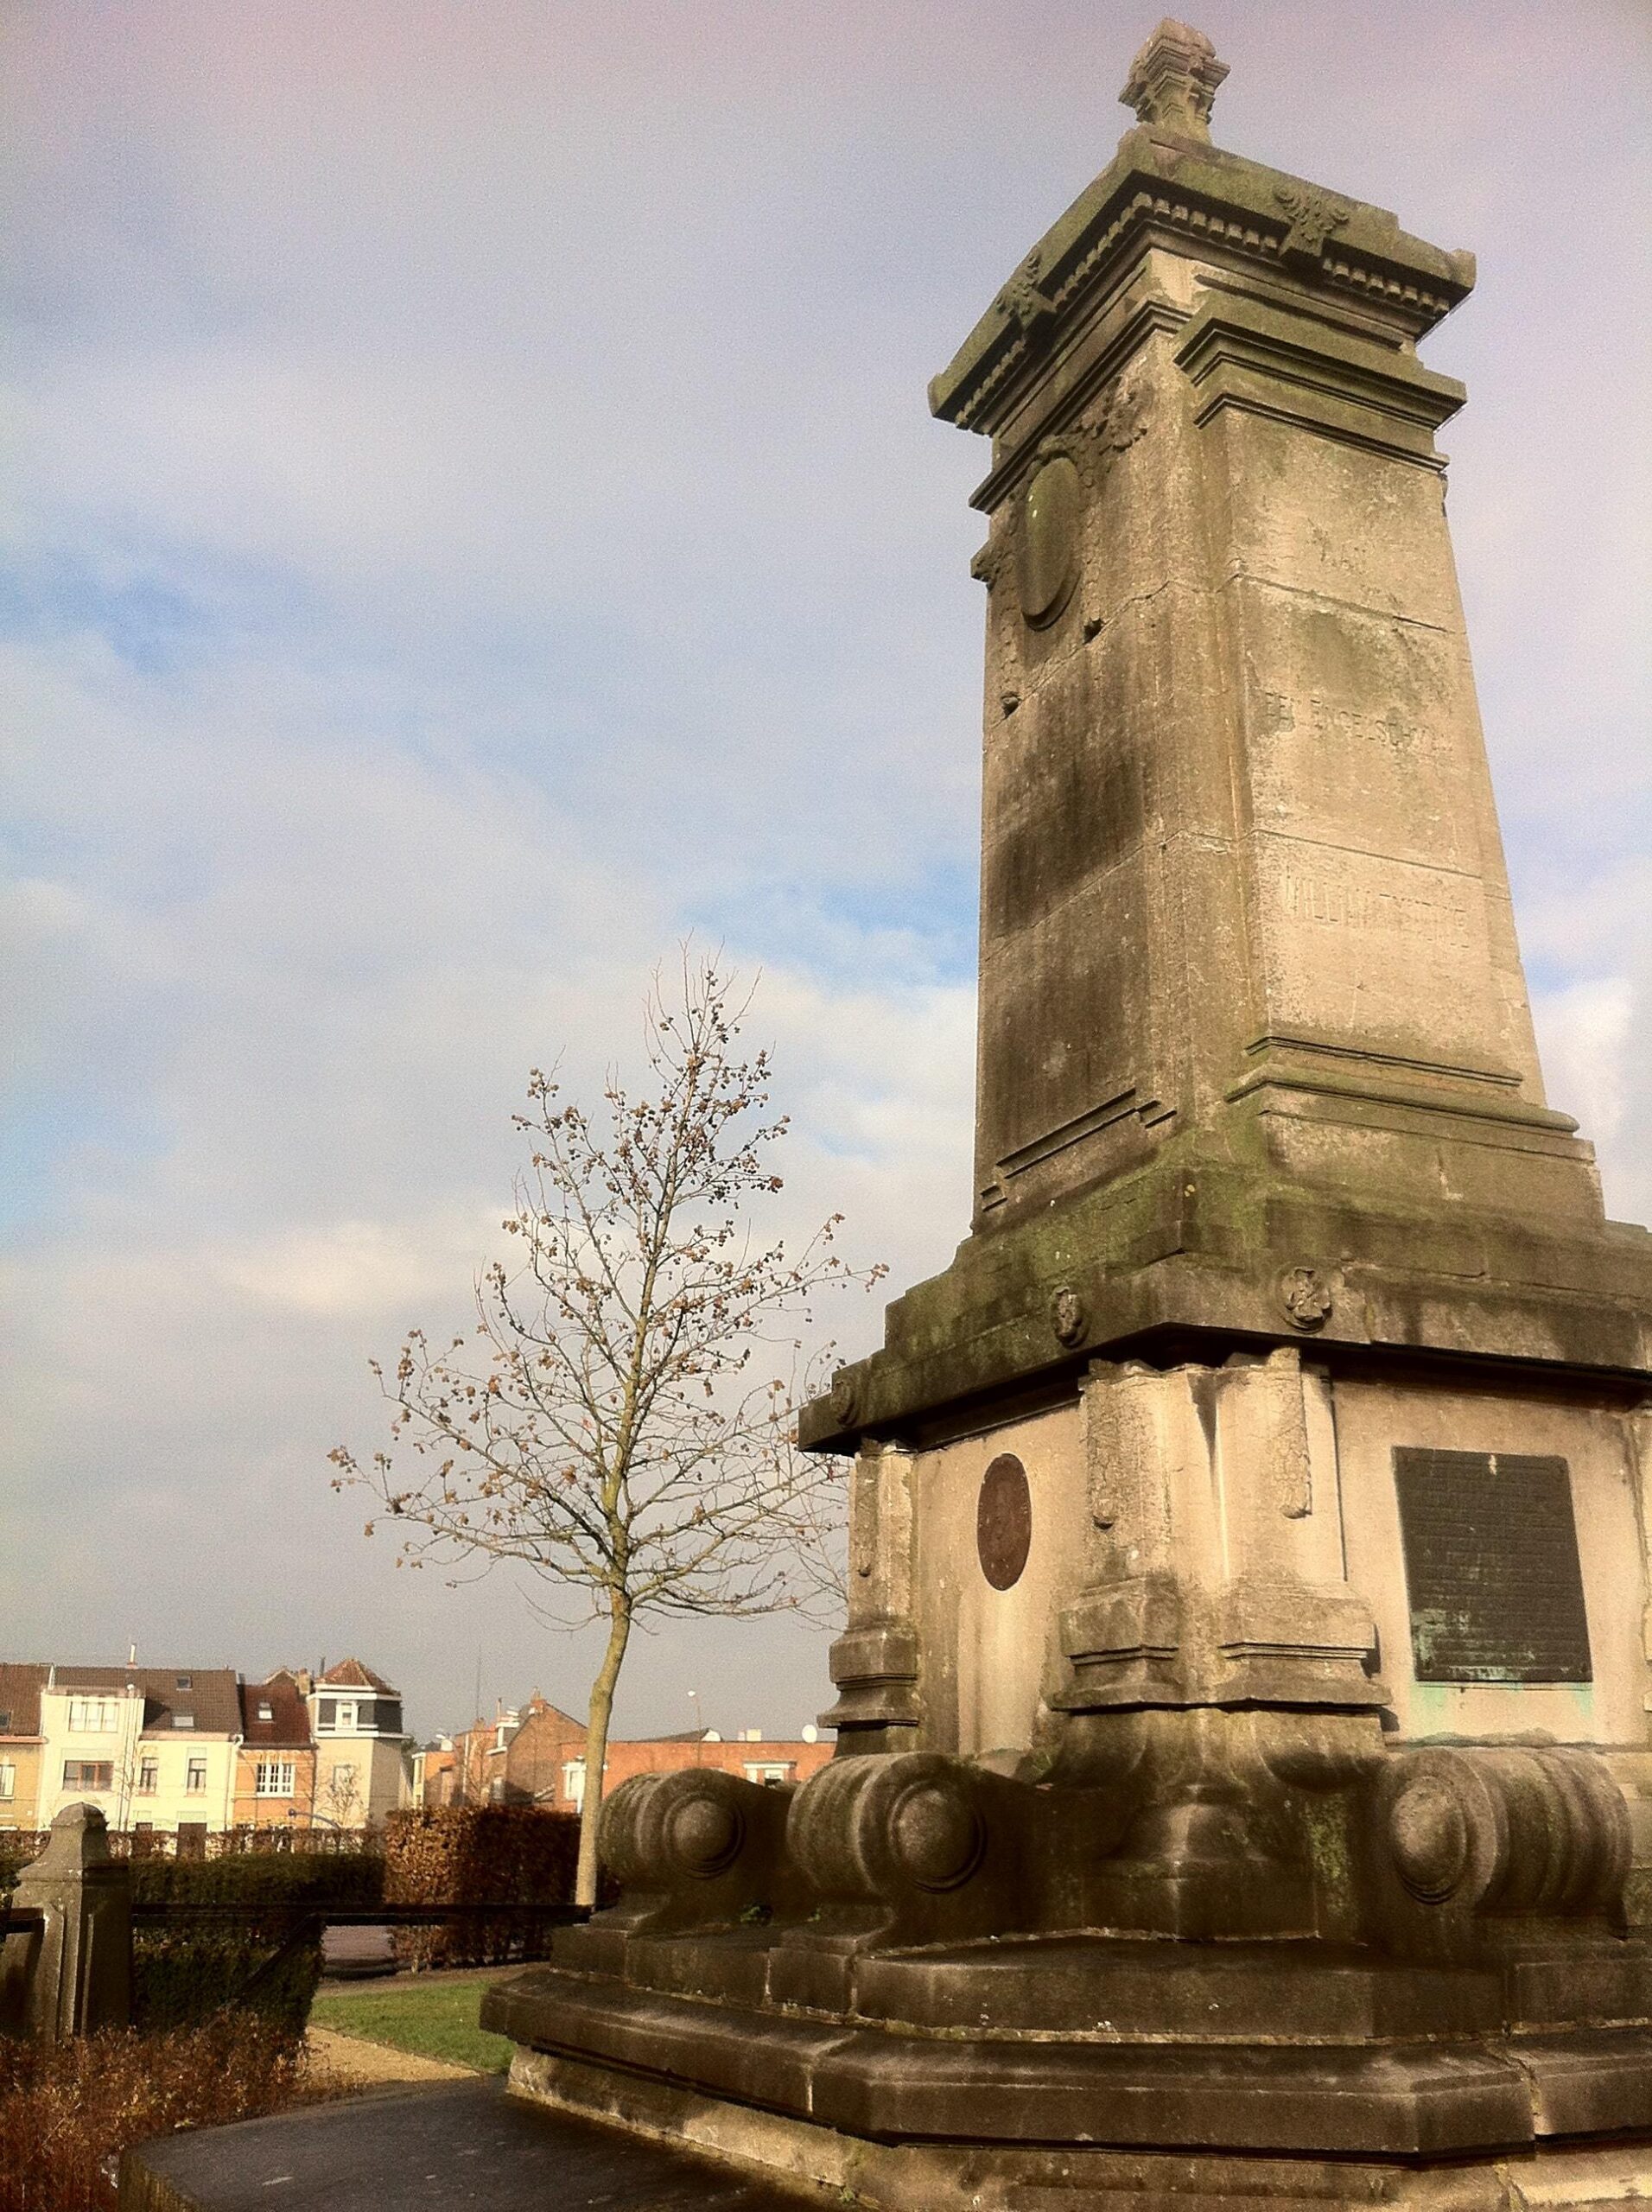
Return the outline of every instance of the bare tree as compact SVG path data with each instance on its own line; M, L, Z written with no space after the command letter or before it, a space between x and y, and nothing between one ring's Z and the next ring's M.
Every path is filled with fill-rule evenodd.
M645 1009L649 1096L634 1099L610 1076L600 1129L545 1074L531 1074L529 1113L515 1118L531 1150L504 1230L520 1243L520 1261L491 1265L476 1281L477 1328L437 1352L422 1331L410 1332L380 1387L394 1406L391 1446L364 1466L340 1446L334 1487L365 1484L398 1523L412 1525L398 1558L412 1565L518 1561L558 1589L550 1616L565 1627L596 1618L608 1631L589 1697L577 1898L595 1901L597 1827L613 1700L633 1626L651 1615L743 1615L810 1606L820 1592L811 1555L843 1485L833 1467L795 1449L792 1402L818 1376L825 1354L803 1358L815 1294L830 1285L880 1280L881 1267L856 1275L834 1251L835 1216L797 1253L758 1234L753 1219L783 1187L770 1158L788 1122L769 1117L770 1056L740 1057L738 1039L747 1005L715 963L685 957L680 990L669 1005L657 980Z

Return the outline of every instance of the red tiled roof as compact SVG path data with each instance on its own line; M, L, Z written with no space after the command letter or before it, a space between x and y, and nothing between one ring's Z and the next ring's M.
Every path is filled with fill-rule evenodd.
M58 1665L54 1671L54 1688L60 1691L120 1691L131 1684L145 1697L144 1734L178 1733L177 1718L187 1715L189 1729L197 1733L232 1736L241 1733L239 1686L234 1671L227 1669L156 1668Z
M308 1707L291 1673L282 1669L264 1683L242 1686L243 1734L249 1747L309 1748L312 1742ZM260 1708L268 1706L271 1718L263 1719Z
M391 1696L398 1694L392 1686L355 1658L350 1656L318 1677L318 1686L332 1688L354 1688L378 1691Z
M40 1735L40 1694L49 1673L46 1663L0 1662L0 1735L28 1738Z

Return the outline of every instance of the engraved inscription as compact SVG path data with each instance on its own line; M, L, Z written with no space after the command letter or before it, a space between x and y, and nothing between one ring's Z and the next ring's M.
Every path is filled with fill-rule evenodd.
M1468 909L1455 904L1315 876L1287 873L1279 879L1279 896L1283 911L1293 919L1314 925L1408 936L1447 947L1465 947L1471 942L1471 928Z
M1567 1464L1556 1457L1398 1447L1393 1453L1410 1611L1414 1674L1423 1682L1540 1683L1587 1682L1593 1675Z
M1353 740L1382 747L1400 760L1440 759L1446 753L1446 743L1439 733L1409 719L1393 705L1381 712L1363 711L1341 705L1314 694L1300 701L1275 690L1261 694L1267 735L1291 733L1301 728L1333 741Z

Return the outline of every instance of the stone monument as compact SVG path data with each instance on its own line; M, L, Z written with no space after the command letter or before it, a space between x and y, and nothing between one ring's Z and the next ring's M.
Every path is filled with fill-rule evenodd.
M1471 289L1473 261L1407 235L1388 213L1215 148L1208 122L1225 67L1199 33L1166 21L1137 55L1123 97L1138 118L1110 165L1027 255L931 392L937 415L992 440L977 574L988 589L975 1219L950 1268L890 1306L885 1344L805 1413L805 1445L855 1454L848 1625L832 1651L837 1758L794 1793L702 1772L639 1778L615 1793L603 1834L624 1897L486 2002L486 2019L518 2040L517 2093L686 2139L890 2207L1091 2209L1585 2205L1652 2191L1652 1957L1624 1910L1648 1747L1649 1238L1604 1219L1591 1150L1543 1098L1455 579L1436 437L1465 392L1418 359L1418 343Z

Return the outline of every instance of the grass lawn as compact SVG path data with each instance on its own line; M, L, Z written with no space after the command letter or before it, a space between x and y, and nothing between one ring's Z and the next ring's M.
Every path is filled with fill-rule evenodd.
M507 2038L483 2031L478 2024L479 2006L489 1984L480 1979L447 1983L416 1979L404 1984L366 1986L346 1991L324 1991L316 1995L310 2013L311 2024L489 2073L504 2072L509 2064L513 2048Z

